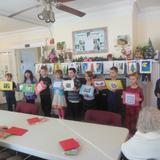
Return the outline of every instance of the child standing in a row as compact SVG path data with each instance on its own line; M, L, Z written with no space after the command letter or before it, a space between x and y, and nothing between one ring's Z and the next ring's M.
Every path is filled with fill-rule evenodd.
M96 105L95 107L96 104L95 99L95 91L96 91L94 88L94 92L93 96L83 95L83 107L84 115L86 111L90 109L95 109ZM94 87L93 86L93 73L90 71L86 71L85 74L86 85Z
M68 109L71 119L75 120L79 120L81 115L81 111L80 100L79 90L81 86L81 82L80 81L77 77L76 73L76 69L74 68L70 68L68 71L68 73L69 79L74 81L74 86L75 86L73 91L69 91L67 92L68 96L67 94L68 105Z
M115 89L111 90L108 90L107 97L107 103L108 111L118 113L120 109L119 108L118 100L120 96L117 94L117 90ZM116 67L111 67L110 70L110 75L109 73L111 81L117 80L118 74L118 68Z
M144 98L142 90L139 86L138 83L138 77L139 77L137 73L132 73L134 74L130 74L129 77L130 82L130 86L129 86L124 90L129 93L134 93L138 95L139 96L135 97L135 101L139 104L136 106L125 105L126 114L125 118L126 124L126 126L129 130L131 134L134 134L136 130L136 125L138 117L139 112L141 109L141 105L143 101Z
M48 76L48 70L46 66L42 66L40 72L40 77L39 82L42 81L44 82L42 83L44 83L46 87L45 90L43 90L40 94L41 104L42 110L44 114L44 116L50 117L51 115L51 107L52 103L50 91L50 87L52 83L50 78Z
M63 74L61 70L56 70L55 77L55 79L52 84L53 88L53 96L52 107L58 111L58 115L60 119L61 118L64 119L65 113L65 109L64 109L67 105L66 106L66 101L64 92L63 87Z
M6 81L8 81L13 83L13 87L11 91L4 91L5 97L6 97L6 101L8 106L8 111L14 111L12 110L16 109L16 102L15 93L16 87L16 83L12 81L12 74L10 73L8 73L5 75Z

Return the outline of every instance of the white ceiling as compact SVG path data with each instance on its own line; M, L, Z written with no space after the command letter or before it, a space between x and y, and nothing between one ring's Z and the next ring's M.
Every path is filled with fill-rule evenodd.
M1 0L0 7L0 32L6 32L21 29L23 29L35 26L34 24L44 24L43 22L37 19L37 14L41 12L42 11L42 7L36 8L29 11L23 13L14 17L14 19L13 18L5 18L14 13L29 7L31 7L38 4L37 0L5 0L3 1ZM89 12L91 8L96 8L96 9L100 8L105 5L109 5L112 3L123 1L136 1L140 9L143 9L156 6L156 7L159 6L160 8L160 0L76 0L71 2L65 3L65 4L71 7L78 9L87 13L87 14L91 14ZM58 11L57 9L54 10L56 18L67 16L74 16L62 11ZM14 20L16 19L21 20L21 21ZM1 17L1 16L5 16L6 17ZM30 22L31 23L26 23L26 22Z

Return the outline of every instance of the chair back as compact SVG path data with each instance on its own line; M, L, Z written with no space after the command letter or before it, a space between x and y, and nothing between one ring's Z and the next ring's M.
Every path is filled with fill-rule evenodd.
M121 119L121 115L116 113L106 111L94 110L88 110L85 114L85 121L87 122L101 124L108 125L117 126L121 127L122 125Z
M36 116L39 112L38 106L35 104L28 103L24 102L18 102L16 107L16 111L18 112L32 114L36 114Z

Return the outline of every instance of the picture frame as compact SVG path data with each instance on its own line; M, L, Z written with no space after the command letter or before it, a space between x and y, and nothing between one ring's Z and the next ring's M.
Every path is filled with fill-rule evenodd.
M82 74L85 74L86 71L92 71L94 69L92 69L94 66L90 64L94 64L91 62L82 62L81 65L82 70Z
M52 84L53 88L62 88L62 83L64 82L58 81L54 81Z
M123 86L121 80L106 80L105 83L106 81L106 86L108 90L116 90L123 89Z
M123 91L123 104L130 106L137 106L140 104L136 101L136 97L138 97L140 96L136 93L132 93L125 91Z
M84 95L88 95L86 96L92 97L94 93L94 87L92 86L86 85L82 85L80 89L80 90L79 94Z
M110 68L113 67L114 63L113 61L105 61L107 62L103 62L103 74L109 74L110 72Z
M149 74L152 72L152 60L140 60L140 73Z
M138 71L137 61L135 60L131 60L133 61L127 61L127 74L130 74L134 73Z
M101 62L94 62L94 74L102 74L103 72L103 63Z
M52 75L54 71L54 67L55 68L53 63L42 63L40 64L36 64L35 66L36 70L36 74L40 74L40 71L42 66L46 66L48 70L48 74L51 75Z
M40 81L35 87L35 94L38 95L39 94L46 89L46 86L43 81Z
M73 45L73 49L74 53L78 54L93 53L103 53L108 51L108 42L107 27L102 27L98 28L91 29L76 31L72 32Z
M94 86L97 87L105 87L105 81L101 80L95 80L94 82Z
M23 83L25 84L20 84L19 86L19 90L24 93L34 93L35 91L35 84L27 84Z
M114 66L118 68L118 74L122 75L123 74L125 73L125 61L114 61Z
M13 82L5 81L0 81L0 90L3 91L12 91L13 89Z
M95 88L99 90L99 89L103 90L106 89L106 84L104 79L99 79L101 78L97 79L99 78L95 79L94 79L93 83Z
M61 63L61 69L63 73L63 75L66 75L64 76L68 75L68 63Z
M63 83L64 91L73 91L74 89L74 81L72 80L64 80Z

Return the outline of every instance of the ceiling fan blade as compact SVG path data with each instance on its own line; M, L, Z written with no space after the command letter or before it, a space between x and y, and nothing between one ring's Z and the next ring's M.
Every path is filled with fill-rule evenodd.
M74 0L57 0L57 2L63 3L72 1L76 1Z
M82 17L87 14L85 13L75 9L62 4L63 3L58 3L56 6L57 9L64 11L77 16Z
M10 18L20 14L22 13L30 10L41 6L42 5L35 5L35 6L27 8L12 14L7 17L11 17Z

